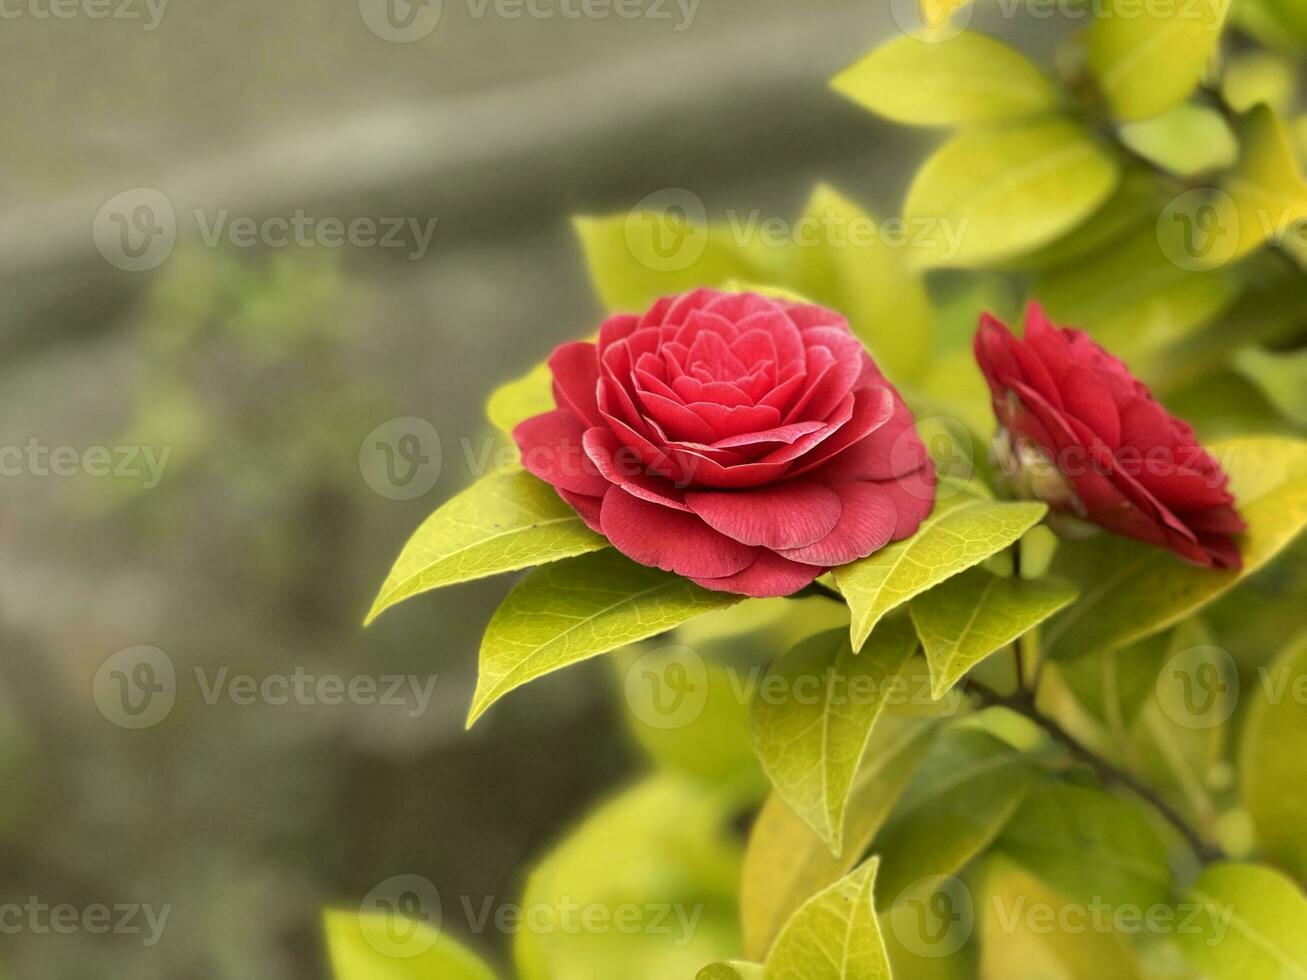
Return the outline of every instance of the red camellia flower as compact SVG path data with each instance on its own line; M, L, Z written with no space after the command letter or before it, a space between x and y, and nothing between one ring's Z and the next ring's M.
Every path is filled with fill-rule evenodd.
M1246 530L1220 465L1198 444L1190 425L1169 415L1121 361L1104 351L1081 331L1054 327L1035 304L1027 312L1024 340L1018 340L1004 324L985 314L975 339L975 354L991 390L994 410L1002 427L996 444L1003 468L1027 494L1047 501L1055 510L1081 517L1112 532L1163 547L1197 565L1238 569L1242 560L1232 536Z
M864 557L913 532L934 506L935 473L906 406L838 314L820 307L783 302L752 293L725 293L703 289L661 299L644 315L615 315L601 326L597 343L565 343L550 358L557 409L522 422L514 432L526 469L554 486L588 524L634 561L679 573L710 589L760 597L792 594L830 568Z

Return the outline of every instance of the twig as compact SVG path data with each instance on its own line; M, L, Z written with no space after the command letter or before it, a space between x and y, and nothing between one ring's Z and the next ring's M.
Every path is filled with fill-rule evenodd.
M1202 862L1207 863L1225 859L1226 855L1220 847L1205 840L1197 832L1176 809L1159 796L1153 788L1128 771L1106 760L1078 741L1055 720L1045 715L1025 699L1001 695L982 683L968 677L965 682L967 691L976 695L983 704L1008 708L1033 722L1069 750L1071 754L1095 770L1103 781L1125 787L1149 803L1179 832Z
M844 597L837 591L819 582L813 582L801 590L793 594L792 598L804 598L816 596L827 598L842 604L846 604Z

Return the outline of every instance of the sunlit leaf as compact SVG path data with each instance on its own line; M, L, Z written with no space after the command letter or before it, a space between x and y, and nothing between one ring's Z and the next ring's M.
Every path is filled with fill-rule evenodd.
M843 851L834 857L826 845L777 793L771 794L752 826L746 851L741 888L741 915L745 953L756 959L764 959L777 934L794 911L806 900L853 869L928 752L935 726L927 721L886 716L877 721L855 776L846 809Z
M887 547L872 556L834 570L837 583L851 610L851 635L854 648L860 648L886 613L929 589L1007 548L1044 517L1046 505L1032 502L1003 502L976 498L960 494L938 501L934 511L912 537Z
M589 529L577 514L550 486L519 469L486 476L439 508L417 530L404 547L367 617L369 623L388 607L422 592L607 548L607 540Z
M1142 119L1158 115L1184 101L1196 89L1218 44L1231 0L1215 0L1200 3L1138 4L1131 0L1106 0L1102 11L1095 19L1089 34L1089 63L1116 116L1126 119Z
M1307 809L1307 782L1303 778L1303 761L1307 756L1307 634L1300 635L1267 670L1254 693L1245 725L1239 769L1243 804L1252 816L1260 846L1271 859L1302 879L1307 878L1307 837L1302 826Z
M1223 181L1222 187L1228 197L1216 198L1222 224L1233 227L1236 240L1234 252L1223 261L1233 261L1250 253L1269 241L1278 242L1288 238L1302 222L1307 221L1307 184L1295 154L1287 127L1281 118L1267 106L1259 105L1246 116L1240 135L1242 154L1238 168Z
M934 697L941 697L972 667L993 653L1003 648L1075 599L1077 591L1074 586L1052 579L1028 580L996 575L977 566L959 574L914 599L910 605L910 612L930 665Z
M801 217L805 243L795 245L791 274L798 289L812 300L845 314L854 333L865 343L883 369L899 380L919 375L929 357L933 312L921 279L907 268L908 245L918 233L942 237L947 229L937 226L917 230L901 222L877 221L861 207L828 185L816 186Z
M763 967L758 964L739 962L712 964L699 971L696 980L763 980Z
M1239 511L1250 528L1240 540L1243 570L1212 570L1186 565L1165 550L1108 534L1061 547L1054 562L1054 573L1081 585L1081 599L1050 622L1043 633L1045 651L1056 657L1073 657L1123 646L1170 626L1216 598L1262 567L1291 542L1307 522L1307 441L1267 437L1232 440L1214 445L1211 450L1230 476Z
M735 917L735 892L739 870L738 848L730 838L731 807L716 792L691 780L666 773L640 782L593 810L530 874L521 903L524 919L512 942L517 980L595 980L599 978L654 980L694 976L705 964L729 960L740 948Z
M1047 245L1086 219L1112 195L1120 177L1119 166L1094 137L1067 119L1053 118L1002 127L963 130L926 161L910 187L903 212L910 225L937 222L952 233L914 251L914 262L923 267L984 267Z
M1173 174L1187 176L1232 166L1238 158L1239 148L1234 134L1222 114L1213 108L1195 104L1181 104L1157 117L1123 124L1119 130L1122 141L1141 155Z
M1032 62L1012 48L980 33L964 32L944 43L928 43L909 35L898 35L834 78L831 83L836 90L871 111L901 123L916 125L958 125L1009 120L1033 116L1055 107L1057 97L1053 86Z
M1281 54L1253 48L1239 53L1229 58L1223 69L1221 85L1226 102L1237 112L1246 112L1263 102L1280 113L1291 110L1296 94L1298 70L1294 60Z
M805 903L786 924L767 959L764 972L764 980L890 980L889 964L874 908L873 899L878 862L873 858Z
M486 412L489 420L497 429L509 435L521 421L552 410L556 407L552 392L552 374L547 363L541 363L519 378L498 387L491 395L487 403Z
M907 621L887 622L858 654L854 652L845 629L829 630L807 639L782 657L758 686L753 698L752 717L754 740L758 755L778 793L836 855L842 851L846 805L872 728L891 692L889 683L916 650L916 635Z
M740 601L740 596L706 590L681 577L634 563L611 549L557 563L535 570L512 590L491 619L481 645L479 675L468 722L469 726L498 699L529 681L569 665L668 630L696 616Z
M414 920L403 920L389 914L352 911L328 911L323 918L334 980L495 980L495 973L474 955L427 923Z
M1208 867L1189 891L1185 900L1202 907L1207 914L1192 916L1192 928L1177 931L1177 938L1188 960L1207 980L1250 980L1270 977L1279 980L1307 980L1307 898L1296 884L1277 870L1250 864L1224 863Z
M1005 858L995 857L987 862L978 895L981 941L981 980L1105 980L1140 980L1145 975L1127 939L1109 926L1093 924L1088 909L1050 888L1026 871ZM1058 923L1072 923L1070 928L1059 927Z

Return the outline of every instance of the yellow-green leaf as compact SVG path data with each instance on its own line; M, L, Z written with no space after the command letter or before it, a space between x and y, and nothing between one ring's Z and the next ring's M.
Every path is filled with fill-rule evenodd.
M387 578L367 618L369 623L387 608L422 592L607 548L608 541L587 527L576 512L549 486L525 471L516 470L488 475L435 511L410 538Z
M924 26L928 29L939 29L944 27L955 13L968 5L972 0L920 0L919 8Z
M334 980L495 980L495 973L474 955L427 923L383 913L366 913L354 911L328 911L323 917Z
M1307 525L1307 441L1255 436L1216 444L1211 451L1229 474L1239 510L1250 528L1240 539L1243 569L1218 571L1186 565L1165 550L1106 533L1089 540L1063 544L1054 561L1053 572L1080 585L1081 599L1050 622L1043 633L1045 650L1052 656L1065 658L1112 649L1137 641L1180 621L1224 593L1272 560Z
M1122 124L1119 131L1122 141L1142 156L1176 175L1187 176L1233 166L1239 155L1238 143L1223 115L1211 107L1187 103L1178 105L1157 117Z
M832 79L832 88L864 107L897 122L914 125L959 125L1002 121L1029 117L1052 109L1057 101L1056 91L1039 69L1022 54L996 40L975 32L964 32L944 43L931 43L910 35L899 35Z
M552 671L668 630L698 615L734 604L741 596L707 590L679 576L637 564L610 549L548 565L533 572L512 590L493 616L481 643L479 676L468 721L469 726L496 701L515 688Z
M1196 3L1140 4L1132 0L1108 0L1089 31L1089 64L1116 115L1125 119L1142 119L1155 116L1186 100L1198 85L1217 46L1231 0L1205 0Z
M1042 519L1048 508L1042 503L993 501L960 494L938 502L932 515L923 523L915 535L887 547L873 555L835 570L836 581L851 610L851 635L854 649L860 648L884 615L903 603L1010 546Z
M950 232L914 251L913 260L920 267L981 267L1017 257L1049 243L1082 222L1111 196L1121 176L1118 164L1095 137L1067 119L1051 118L1032 122L964 130L931 155L913 180L904 209L904 218L914 227L936 222Z
M735 962L713 964L702 969L698 974L696 980L763 980L763 967L759 964Z
M891 817L875 839L871 850L883 859L878 907L887 908L902 899L921 898L915 887L943 875L953 875L991 845L1024 800L1035 777L1027 759L1009 745L984 732L959 727L943 734L933 745L929 756Z
M691 977L706 964L728 960L740 948L734 895L739 873L739 853L730 833L731 807L717 792L685 777L662 773L631 786L593 810L531 871L521 902L524 919L512 942L517 980L664 980Z
M759 683L752 701L752 725L756 752L778 793L836 855L842 851L845 814L855 775L875 722L891 692L889 684L915 651L916 637L907 621L888 622L859 654L855 654L845 629L827 630L803 641L785 655Z
M1286 112L1290 110L1295 100L1298 78L1298 69L1293 59L1278 53L1253 48L1231 57L1223 68L1222 89L1226 102L1239 113L1247 112L1259 104L1265 103L1277 111Z
M1168 900L1172 882L1167 848L1135 801L1122 799L1098 789L1048 781L1031 790L994 845L1060 893L1087 906L1097 900L1115 907L1133 905L1145 909Z
M1116 931L1091 924L1089 910L1044 885L1035 877L1005 858L995 857L988 861L980 884L981 956L980 977L984 980L1114 980L1140 980L1145 975L1127 939ZM1061 922L1072 923L1072 928L1058 928ZM1085 854L1085 860L1093 860L1092 854Z
M874 909L873 900L878 861L874 858L806 902L785 926L768 957L764 971L764 980L890 980L890 968Z
M1270 353L1254 347L1235 354L1234 363L1239 372L1255 383L1273 404L1289 419L1299 426L1307 428L1307 351Z
M1297 884L1276 870L1251 864L1224 863L1208 867L1187 894L1187 902L1201 906L1207 914L1192 916L1192 929L1178 931L1177 938L1188 961L1208 980L1307 980L1307 899Z
M942 697L969 669L991 654L1004 647L1074 600L1078 592L1073 585L1052 579L1027 580L996 575L979 566L963 572L911 601L910 614L925 650L931 673L933 693L936 698Z
M846 810L844 848L839 856L832 855L825 844L776 792L770 796L752 826L746 851L740 894L741 916L745 953L755 959L763 959L786 921L808 898L852 870L925 757L936 727L930 721L886 716L877 721L856 774Z
M1259 105L1246 116L1240 136L1242 155L1239 166L1222 184L1226 197L1216 198L1220 221L1234 229L1236 242L1233 253L1224 261L1233 261L1253 252L1267 242L1280 242L1291 236L1296 226L1307 219L1307 187L1284 121L1267 105Z
M890 222L879 222L854 202L824 183L813 190L802 219L811 244L797 245L791 275L797 288L812 300L845 314L856 334L890 375L902 380L919 374L929 359L933 313L921 278L907 268L907 245L917 230L905 226L896 241ZM939 226L923 229L925 234L943 237L947 229Z
M1253 695L1242 742L1242 756L1239 768L1243 803L1253 819L1259 845L1271 859L1301 879L1307 879L1307 836L1304 832L1304 816L1307 812L1307 782L1303 778L1303 766L1307 753L1307 633L1301 634L1263 674Z
M547 363L542 362L521 377L498 387L489 398L486 408L488 420L501 431L509 435L520 422L540 414L554 410L556 406L552 392L552 373Z

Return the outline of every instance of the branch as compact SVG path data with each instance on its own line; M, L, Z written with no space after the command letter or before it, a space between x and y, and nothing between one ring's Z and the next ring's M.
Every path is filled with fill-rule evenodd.
M1207 863L1225 859L1226 855L1220 847L1205 840L1198 833L1175 808L1168 803L1150 786L1128 771L1106 760L1078 741L1055 720L1045 715L1026 699L1001 695L969 676L965 682L967 691L975 695L986 706L1001 706L1013 711L1032 721L1065 747L1078 759L1092 768L1104 782L1125 787L1149 803L1179 832L1202 862Z

